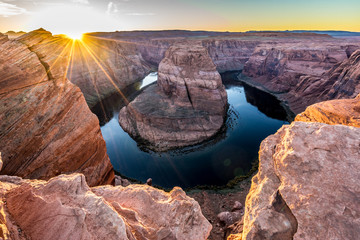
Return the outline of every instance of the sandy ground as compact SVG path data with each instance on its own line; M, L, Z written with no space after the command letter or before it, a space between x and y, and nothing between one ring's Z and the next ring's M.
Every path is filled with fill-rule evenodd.
M218 220L217 215L221 212L227 211L231 211L234 205L235 201L239 201L244 207L245 203L245 200L250 188L251 184L251 178L249 178L239 183L232 189L226 189L217 191L209 190L193 190L186 193L193 198L200 204L203 214L213 226L211 233L208 239L211 240L221 240L226 239L229 234L234 233L238 233L239 229L239 225L227 227L222 223Z

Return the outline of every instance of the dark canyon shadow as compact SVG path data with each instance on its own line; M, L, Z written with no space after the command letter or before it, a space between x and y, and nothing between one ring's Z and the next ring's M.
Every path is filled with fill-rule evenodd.
M101 101L91 110L99 117L102 133L107 145L107 151L115 170L122 175L131 178L144 182L151 177L154 184L167 188L178 186L186 188L202 185L225 185L234 178L246 175L251 171L258 158L258 152L261 141L268 136L276 132L288 119L286 112L281 106L280 102L274 97L257 89L244 84L237 79L239 72L229 72L221 75L228 95L229 106L225 123L221 130L211 139L196 145L161 153L149 151L143 142L137 142L121 129L117 119L120 110L126 103L122 95L117 93ZM137 83L121 91L129 102L141 93L140 86L145 84ZM145 77L144 82L148 81Z

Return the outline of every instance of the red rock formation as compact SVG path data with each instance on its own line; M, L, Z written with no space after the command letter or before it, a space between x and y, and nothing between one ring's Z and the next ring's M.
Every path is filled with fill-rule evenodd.
M97 118L90 111L80 90L66 79L66 71L69 61L69 54L64 46L68 46L70 39L53 38L50 33L40 30L23 35L17 40L7 40L0 45L0 76L3 76L0 80L0 152L2 152L3 168L0 174L15 175L27 178L48 179L62 173L80 172L84 173L90 186L112 182L114 178L113 170L106 152L106 146L101 134Z
M227 101L227 97L225 89L221 82L221 78L210 58L205 48L198 44L188 44L174 45L167 51L166 56L160 64L158 75L159 77L157 86L151 86L148 88L126 107L121 110L119 116L119 122L125 131L126 131L135 138L140 138L146 141L149 148L159 151L164 151L171 148L192 145L201 142L217 133L223 124L226 111Z
M0 236L5 239L133 239L206 239L211 229L211 225L203 216L197 202L190 198L179 188L175 188L169 193L144 185L131 185L125 188L108 186L89 188L83 175L79 174L63 175L53 178L47 182L36 180L23 180L17 177L0 176L0 194L1 198L0 205L2 210L0 214L2 230Z
M293 122L290 126L283 126L276 134L269 137L262 142L259 153L260 157L259 173L253 178L251 189L247 197L244 221L244 228L241 239L355 239L360 235L359 208L359 193L358 180L360 176L360 155L359 151L360 137L360 128L338 125L333 126L320 123Z
M319 122L328 124L333 125L339 124L357 127L360 127L360 94L354 99L348 99L334 100L322 102L307 107L305 111L300 114L296 116L295 121L314 122Z

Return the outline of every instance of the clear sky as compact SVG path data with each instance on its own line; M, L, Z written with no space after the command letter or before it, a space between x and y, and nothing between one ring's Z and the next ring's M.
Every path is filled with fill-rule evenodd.
M56 34L63 33L79 33L95 31L103 31L151 29L178 29L201 30L234 31L261 30L337 30L360 31L360 0L181 0L60 0L0 0L0 32L11 30L17 31L21 30L28 31L42 27Z

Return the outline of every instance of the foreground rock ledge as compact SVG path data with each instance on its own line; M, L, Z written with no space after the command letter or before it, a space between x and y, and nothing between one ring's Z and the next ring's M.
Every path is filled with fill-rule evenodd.
M227 107L227 95L220 76L206 49L200 43L192 42L191 43L177 44L169 48L160 64L158 74L158 83L149 87L127 106L120 111L119 118L119 122L123 129L129 133L134 138L145 140L148 148L158 151L165 151L172 148L188 146L199 143L211 137L217 133L223 125Z
M269 137L262 142L260 149L260 164L258 174L253 178L251 189L247 197L243 231L241 239L352 239L357 239L360 234L360 190L358 182L360 178L360 128L338 125L328 125L320 123L295 122L288 126L283 126L276 134ZM236 239L235 235L230 239Z
M1 231L0 235L1 239L59 239L70 240L89 239L182 239L186 240L190 239L199 240L207 238L212 227L202 214L198 203L187 195L179 188L175 188L169 193L154 188L146 185L132 185L125 188L120 186L115 187L105 186L90 188L87 184L82 174L74 174L70 175L61 175L48 181L32 180L24 180L18 177L0 176L0 193L2 200L0 204Z

